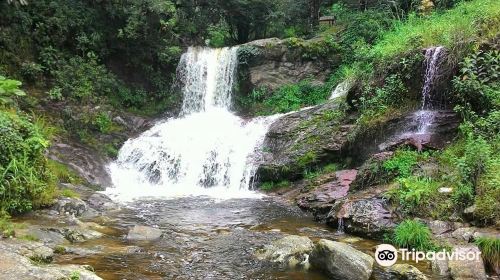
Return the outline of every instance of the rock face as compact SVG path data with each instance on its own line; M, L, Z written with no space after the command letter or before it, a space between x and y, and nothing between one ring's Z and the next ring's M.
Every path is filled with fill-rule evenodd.
M387 269L388 272L397 279L400 280L427 280L428 278L419 270L415 267L411 265L407 264L395 264Z
M304 195L299 196L297 199L298 206L312 212L317 220L323 220L330 211L331 208L338 199L346 196L349 190L351 182L356 178L357 171L353 169L351 170L341 170L323 177L318 180L319 185L315 186L314 190Z
M316 245L310 256L310 262L313 267L324 271L335 279L366 280L370 278L373 269L374 259L370 256L353 248L346 244L329 240L321 239Z
M287 264L289 267L293 267L300 266L307 268L309 265L308 260L310 252L313 250L314 246L312 241L307 237L292 235L290 235L275 241L261 249L256 252L256 257L262 260L267 260L283 264Z
M162 235L162 231L160 229L146 226L142 226L136 225L129 231L126 237L127 240L134 241L152 241L160 239Z
M363 163L359 170L355 179L351 185L351 191L356 191L365 189L372 186L388 182L391 178L389 174L383 168L383 163L392 157L393 152L383 152L372 155L368 160Z
M487 277L482 259L479 257L478 259L473 261L467 260L450 260L448 263L452 279L457 280L483 280L487 279ZM468 253L478 254L480 251L477 246L473 245L468 245L464 246L458 246L454 247L455 252Z
M281 40L277 38L269 38L255 41L244 44L239 47L239 59L240 63L238 71L240 75L239 79L241 88L246 92L251 92L252 89L262 87L268 88L272 91L283 85L295 83L299 81L307 78L311 79L312 83L319 84L323 83L329 76L331 63L326 59L316 59L320 57L308 57L306 48L296 47L289 44L287 40ZM321 39L316 39L303 42L302 46L312 46L322 43ZM335 58L334 56L329 56L329 58Z
M353 126L351 125L341 125L342 115L339 111L339 104L332 102L327 103L308 109L285 115L272 124L266 136L263 147L264 155L264 160L257 171L257 175L260 181L265 181L294 180L300 178L305 168L313 166L325 161L337 159L340 155L341 150L347 142L347 136Z

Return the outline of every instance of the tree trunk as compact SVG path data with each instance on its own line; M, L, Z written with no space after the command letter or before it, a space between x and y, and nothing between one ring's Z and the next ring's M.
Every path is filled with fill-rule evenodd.
M317 26L319 22L319 15L320 7L322 0L308 0L309 2L309 6L310 24L312 27Z

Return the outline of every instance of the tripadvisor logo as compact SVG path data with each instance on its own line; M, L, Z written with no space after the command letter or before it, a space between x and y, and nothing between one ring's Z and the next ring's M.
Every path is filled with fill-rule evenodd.
M437 251L431 251L425 252L421 251L417 251L414 249L410 250L402 248L398 250L394 246L387 244L381 244L376 247L375 258L377 263L382 266L386 267L394 265L398 259L398 255L400 255L402 261L413 261L417 263L420 261L424 261L443 260L473 261L480 260L481 251L460 251L456 250L449 252L445 250Z

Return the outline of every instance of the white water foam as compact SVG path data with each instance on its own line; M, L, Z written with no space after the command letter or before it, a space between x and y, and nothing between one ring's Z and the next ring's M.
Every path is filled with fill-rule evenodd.
M178 77L184 85L184 99L180 117L161 122L135 139L128 140L120 150L117 160L111 164L109 168L114 187L106 190L107 194L119 200L129 200L140 197L173 197L191 195L206 195L219 198L258 197L263 196L250 190L251 182L255 172L261 146L268 128L278 116L262 117L246 120L240 118L230 111L232 90L237 62L236 48L213 49L203 48L191 48L182 57L178 71Z

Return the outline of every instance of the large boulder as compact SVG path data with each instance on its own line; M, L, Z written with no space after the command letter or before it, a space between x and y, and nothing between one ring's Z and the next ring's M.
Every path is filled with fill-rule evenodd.
M277 240L257 251L255 254L258 259L271 261L277 263L286 264L290 267L302 266L308 268L308 258L310 253L314 247L313 242L307 237L302 236L290 235Z
M474 260L449 260L448 264L450 272L452 279L457 280L486 280L487 276L485 270L484 264L481 257ZM478 247L474 245L466 245L464 246L456 246L452 249L457 253L462 254L466 254L470 253L475 254L481 253Z
M160 229L146 226L143 226L137 225L132 228L129 231L126 237L127 240L132 241L152 241L160 239L163 233Z
M340 112L339 103L330 101L324 104L300 111L288 114L281 117L272 124L267 134L263 145L264 159L258 169L257 174L258 178L261 182L268 181L293 180L300 178L303 175L304 169L314 167L330 161L338 160L342 149L347 142L347 136L354 126L340 123L344 121Z
M366 160L360 168L355 179L351 185L351 191L357 191L365 189L371 186L382 184L387 182L393 179L393 175L386 171L383 167L384 162L391 158L394 152L389 151L387 152L383 152L372 155L368 160Z
M392 231L396 224L397 215L395 214L387 200L383 197L383 193L388 189L384 187L374 188L369 190L350 195L337 201L328 214L326 218L326 222L333 227L339 227L339 221L342 221L344 232L377 239L382 239L385 233Z
M374 258L353 248L351 246L344 243L321 239L316 245L310 256L309 261L314 268L324 271L335 279L366 280L370 278L373 270Z

